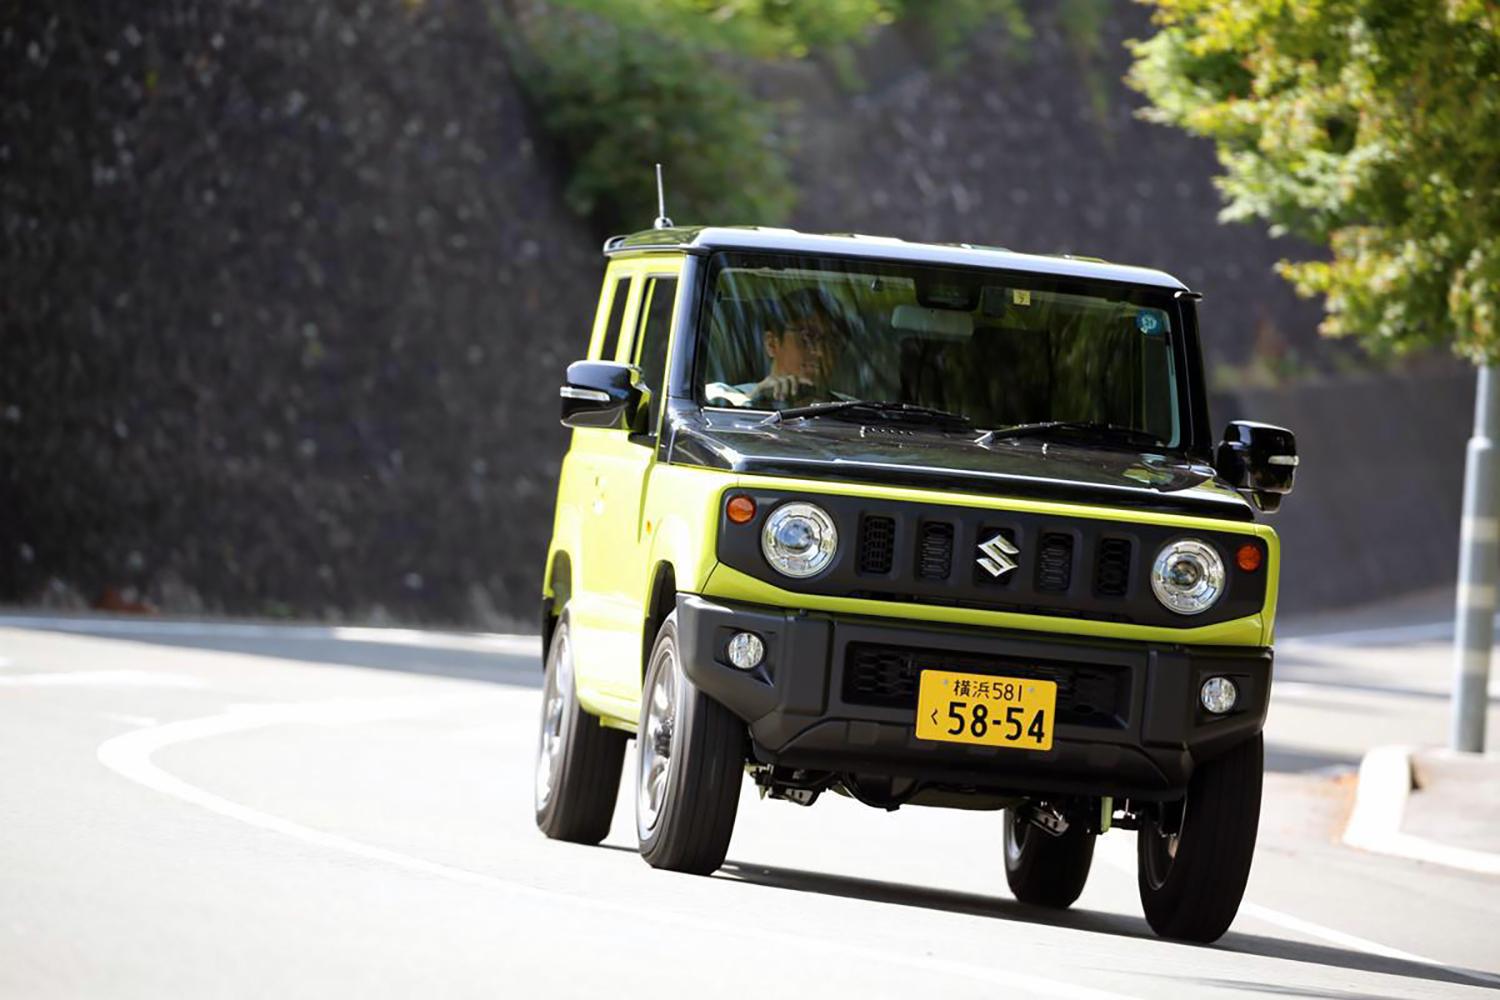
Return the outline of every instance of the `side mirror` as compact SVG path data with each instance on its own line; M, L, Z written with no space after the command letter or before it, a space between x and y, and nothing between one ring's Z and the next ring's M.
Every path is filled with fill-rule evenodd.
M1299 464L1294 433L1284 428L1252 421L1234 421L1229 424L1217 452L1216 471L1228 485L1246 494L1258 510L1270 513L1278 511L1282 496L1292 491L1296 468Z
M639 384L639 369L629 365L608 362L578 361L568 366L565 384L560 388L561 422L566 426L574 428L612 429L636 432L643 430L646 422L648 391Z

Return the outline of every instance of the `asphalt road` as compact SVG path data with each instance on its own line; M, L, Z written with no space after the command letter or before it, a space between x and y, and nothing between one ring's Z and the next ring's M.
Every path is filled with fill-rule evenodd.
M539 676L535 639L383 631L0 619L0 996L595 996L1194 997L1480 997L1500 991L1500 880L1353 851L1336 842L1352 791L1350 768L1371 743L1444 741L1447 660L1437 634L1352 635L1284 642L1279 661L1261 839L1247 900L1232 931L1212 948L1157 941L1139 915L1131 833L1105 836L1089 884L1076 908L1061 916L1017 905L1004 887L998 814L911 808L887 815L830 795L810 809L758 799L747 781L729 863L712 879L655 872L635 857L628 795L602 848L550 843L533 828L530 801Z

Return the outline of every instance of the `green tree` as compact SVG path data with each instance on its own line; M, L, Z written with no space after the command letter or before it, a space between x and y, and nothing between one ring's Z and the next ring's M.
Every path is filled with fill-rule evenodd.
M688 40L660 35L641 22L627 18L617 20L579 11L561 10L525 22L525 72L520 78L536 108L538 118L568 166L564 195L570 206L608 232L646 227L655 214L656 194L652 164L666 165L669 213L684 223L704 218L747 224L780 221L790 209L793 193L777 143L771 107L753 97L734 76Z
M666 164L670 214L679 221L776 224L786 219L795 197L776 119L779 108L755 96L746 81L757 60L802 59L816 53L828 57L847 80L853 82L852 52L881 26L899 21L920 25L939 50L961 52L963 38L985 20L996 18L1017 38L1030 31L1016 0L655 0L489 0L496 26L541 123L568 167L564 193L570 205L605 231L639 228L656 206L652 163ZM1068 0L1073 5L1099 4L1103 0Z
M1126 80L1151 100L1143 116L1214 140L1224 172L1219 179L1227 220L1265 219L1276 234L1289 233L1329 247L1331 259L1280 263L1279 268L1302 295L1322 295L1326 305L1325 334L1357 336L1378 352L1394 353L1445 342L1474 362L1500 363L1500 53L1500 0L1140 0L1154 5L1155 36L1132 44L1135 62Z

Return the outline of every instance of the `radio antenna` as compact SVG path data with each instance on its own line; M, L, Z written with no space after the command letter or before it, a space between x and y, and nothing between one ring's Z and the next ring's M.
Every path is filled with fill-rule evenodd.
M653 224L654 229L661 229L670 228L674 225L671 219L667 217L666 212L662 168L661 163L655 165L659 213Z

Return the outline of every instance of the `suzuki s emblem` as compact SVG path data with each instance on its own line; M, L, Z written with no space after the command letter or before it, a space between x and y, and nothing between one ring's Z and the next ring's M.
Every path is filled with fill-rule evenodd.
M978 545L980 555L976 562L996 579L1017 568L1018 564L1012 557L1018 555L1020 550L1002 534L997 534Z

